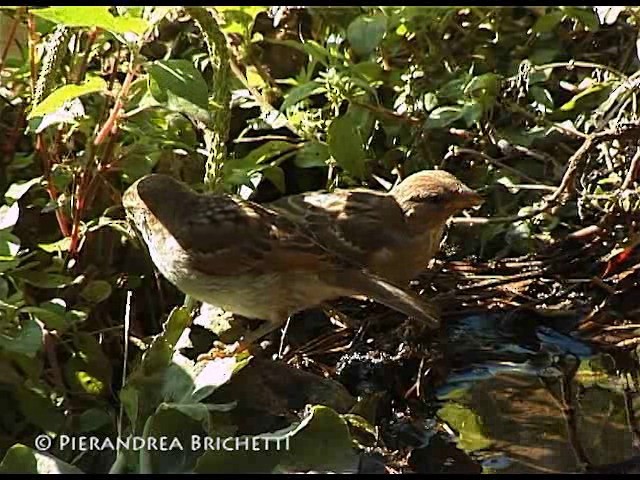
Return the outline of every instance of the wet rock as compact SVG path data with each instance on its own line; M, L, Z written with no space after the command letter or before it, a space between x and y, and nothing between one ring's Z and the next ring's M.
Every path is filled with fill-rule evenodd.
M283 363L255 357L249 364L235 375L230 382L215 392L211 400L220 403L237 401L237 406L232 412L233 421L241 434L256 434L284 428L299 419L298 413L302 411L307 404L318 404L327 406L340 413L346 413L355 404L355 400L342 385L332 380L293 368Z
M409 456L408 463L415 473L436 474L478 474L482 473L482 467L472 459L462 450L458 448L452 443L447 442L439 436L435 436L431 440L428 446L413 450Z
M371 453L365 453L360 456L360 460L358 469L357 474L386 474L386 468L385 464L384 459L381 454Z
M398 358L387 353L375 350L377 351L353 352L343 356L336 365L336 375L340 382L346 386L353 393L357 395L365 395L382 391L388 392L401 391L406 383L411 381L410 376L416 372L417 362L411 359Z

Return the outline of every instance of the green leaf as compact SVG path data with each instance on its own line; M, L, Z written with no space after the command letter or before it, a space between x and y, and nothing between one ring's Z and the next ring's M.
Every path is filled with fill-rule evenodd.
M20 211L18 203L14 202L11 206L5 205L0 206L0 230L11 229L17 222L19 217Z
M538 103L544 106L550 110L554 108L553 98L551 96L550 92L545 88L535 85L534 85L529 88L529 93L534 100Z
M193 391L190 395L190 402L199 402L208 396L221 386L225 384L239 371L249 363L250 359L239 359L234 357L223 358L215 359L206 363L196 375L193 381Z
M60 7L52 7L41 9L33 9L32 12L35 15L55 23L73 27L98 27L114 33L124 34L130 32L141 36L147 29L149 25L146 21L140 18L125 16L116 17L109 12L109 7L105 6L86 6L79 8L76 6L64 6Z
M484 109L482 103L478 102L469 102L464 105L463 110L463 118L465 121L467 127L470 127L474 124L482 119L484 113Z
M38 244L38 247L45 251L45 252L52 253L65 252L69 250L71 242L71 237L65 237L53 243L45 244Z
M67 286L73 282L73 278L60 274L55 274L42 271L22 271L14 273L14 276L21 279L27 283L34 286L45 289L62 288Z
M338 164L348 173L358 178L364 178L366 171L366 153L364 149L363 140L361 136L357 125L349 114L346 114L333 120L328 130L328 141L329 151Z
M28 117L28 119L39 117L52 113L62 108L66 102L70 101L84 95L101 91L106 90L107 86L106 82L101 77L91 77L80 85L65 85L55 90L42 101L34 107Z
M35 320L29 319L25 319L19 326L17 332L12 332L12 336L5 333L0 334L0 347L6 351L16 353L22 354L30 358L35 357L36 353L41 349L43 342L43 333L41 328Z
M37 319L41 321L45 325L48 330L55 330L60 333L67 329L68 325L65 317L66 313L66 309L65 306L58 303L47 302L41 306L31 306L23 307L20 311L32 314Z
M468 95L477 94L478 90L483 95L496 96L498 92L499 80L499 76L493 73L488 73L475 77L469 82L465 88L464 93Z
M325 92L325 87L319 83L314 81L311 81L295 87L288 91L280 108L280 111L286 111L286 109L311 96Z
M22 474L26 473L37 474L82 474L83 472L74 466L67 463L51 455L36 451L22 444L18 443L13 445L7 452L0 465L0 473L7 474Z
M611 88L611 84L607 82L595 84L574 96L574 97L559 108L559 111L564 112L570 112L572 111L581 112L589 110L599 105L602 100L608 96Z
M344 419L330 408L322 406L314 406L301 422L281 431L253 436L238 437L238 445L258 445L258 448L216 449L207 451L200 457L194 471L200 473L273 473L277 466L283 469L294 469L299 471L312 470L338 470L352 465L355 459L348 427Z
M480 417L468 408L460 404L452 402L447 402L438 412L438 416L441 418L457 431L459 438L459 444L465 451L470 452L487 448L493 444L493 441L486 437L483 432L483 428Z
M227 34L232 33L236 33L244 35L248 35L250 31L256 16L260 13L268 10L268 7L262 6L215 6L215 10L221 14L221 29Z
M97 408L90 408L84 411L77 419L78 423L77 431L81 433L93 432L113 423L112 417L108 412L103 409Z
M592 7L568 7L566 6L562 8L566 14L572 18L577 20L585 26L590 31L595 31L599 30L600 24L598 16L593 10Z
M179 59L155 61L146 68L149 74L148 85L148 92L140 103L141 107L160 105L172 111L183 113L206 122L209 120L208 103L208 86L201 74L190 61Z
M15 201L18 200L24 196L30 188L37 184L41 183L42 177L40 176L24 182L12 184L7 190L5 194L6 199Z
M285 172L278 166L268 166L261 170L263 176L269 180L281 193L285 193L286 189Z
M14 235L5 230L0 231L0 258L5 260L9 260L15 258L19 252L20 248L20 239Z
M430 129L446 127L464 116L464 110L460 107L447 106L443 107L440 107L432 111L425 122L425 128Z
M555 10L538 18L532 28L533 33L548 33L554 30L557 25L561 22L565 15L563 11L559 10Z
M285 153L296 149L299 145L284 141L277 140L273 141L270 141L256 148L243 158L229 162L229 164L234 169L242 169L244 170L253 168Z
M82 290L81 295L84 299L90 302L95 303L99 303L107 299L111 295L112 291L111 285L107 282L102 280L97 280L91 282Z
M387 27L387 17L381 14L372 16L362 15L355 19L349 26L347 30L347 38L352 48L358 55L365 56L374 51L383 39L386 33Z
M331 155L327 144L319 141L310 141L305 143L303 147L298 151L294 159L294 163L297 167L302 168L325 167Z

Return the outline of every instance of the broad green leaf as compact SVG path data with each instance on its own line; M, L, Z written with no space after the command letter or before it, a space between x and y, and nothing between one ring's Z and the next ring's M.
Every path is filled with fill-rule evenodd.
M12 446L7 452L0 465L0 473L9 474L81 474L84 473L74 466L67 463L49 454L37 451L25 445L19 443Z
M464 110L460 107L446 106L444 107L440 107L432 111L425 122L425 128L429 129L436 128L443 128L453 123L464 116Z
M149 74L147 95L141 100L141 107L148 106L160 105L172 111L183 113L207 122L209 118L208 91L207 83L199 72L190 61L179 59L155 61L146 68Z
M208 450L199 459L195 469L195 473L273 473L277 466L281 469L294 469L299 471L314 470L337 470L352 465L355 458L348 426L343 418L330 408L322 406L314 406L301 422L278 432L253 436L237 437L238 446L246 445L250 448L241 448ZM251 447L257 445L256 449Z
M577 20L585 26L590 31L598 31L600 24L599 19L596 13L592 9L591 7L570 7L566 6L562 8L567 15Z
M387 17L381 14L372 16L362 15L355 19L349 26L347 30L347 38L352 48L358 55L365 56L374 51L383 39L386 33L387 27Z
M267 166L261 170L262 175L270 181L281 193L285 193L286 189L285 172L278 166L275 165L271 166Z
M111 286L108 282L101 280L96 280L91 282L82 290L81 295L84 299L90 302L95 303L99 303L107 299L111 294L112 290Z
M359 131L358 126L350 115L346 114L333 120L328 130L328 140L329 150L332 156L343 169L350 174L358 178L364 178L366 171L366 153L364 149L364 143Z
M25 319L20 324L17 331L10 333L0 333L0 348L10 352L22 354L31 358L35 357L36 353L41 349L43 341L43 333L41 328L35 320L29 319Z
M326 167L330 156L328 144L317 141L311 141L306 143L297 153L294 159L294 163L298 168Z
M432 110L438 106L438 96L431 92L427 92L423 97L423 102L424 110L428 112Z
M49 303L41 306L31 306L23 307L20 311L33 314L32 315L44 324L48 330L55 330L59 333L65 331L68 326L68 324L65 318L66 310L63 305Z
M217 6L214 7L221 17L221 29L226 33L236 33L244 35L248 35L250 31L256 16L260 13L268 10L268 7L262 6Z
M199 402L208 396L221 386L227 383L234 375L248 364L251 359L240 359L236 357L223 358L215 359L206 363L199 371L196 375L193 381L193 391L190 397L190 402Z
M463 118L465 121L467 127L470 127L477 122L481 120L484 113L484 109L481 103L476 101L472 101L465 104L462 111L463 113Z
M460 404L452 402L447 402L438 412L438 416L449 424L458 434L460 447L466 451L470 452L487 448L493 444L493 441L484 435L482 423L480 417L474 412L468 408Z
M297 149L298 145L290 142L278 140L270 141L254 149L244 157L240 159L230 161L224 166L229 165L229 168L234 169L248 170L275 158L287 152Z
M71 237L65 237L53 243L45 244L38 244L38 247L46 252L51 253L63 252L68 251L71 243Z
M155 337L150 347L145 353L143 357L141 366L144 372L149 374L167 367L171 359L175 345L185 329L190 322L190 316L188 311L183 307L173 309L164 325L163 332L159 335Z
M536 85L532 85L529 90L529 93L534 100L538 103L544 106L550 110L554 108L553 98L551 96L550 92L545 88Z
M32 179L25 182L17 183L12 184L7 190L5 194L5 198L14 201L18 200L33 186L40 183L43 177L37 177Z
M498 92L499 80L498 75L492 73L488 73L473 78L467 85L465 89L464 93L468 95L472 95L478 91L483 91L492 96L496 96Z
M97 408L90 408L81 413L77 419L78 425L77 431L81 433L92 432L113 423L113 418L108 412L103 409Z
M325 89L319 82L311 81L295 87L288 91L282 104L279 110L284 112L286 109L311 96L325 92Z
M78 119L85 116L85 110L83 105L79 98L76 98L64 103L62 107L54 112L46 114L42 117L40 122L35 128L35 133L39 133L43 131L49 126L63 124L76 124Z
M19 217L20 211L18 203L14 202L11 206L5 205L0 206L0 230L11 229L17 222Z
M20 239L16 236L10 233L6 230L2 230L0 233L0 258L5 260L9 260L15 257L18 253L20 249Z
M46 115L55 112L63 107L65 103L84 95L97 92L101 92L107 88L106 82L101 77L91 77L80 85L71 84L63 86L55 90L42 101L34 107L28 117L29 119Z
M555 10L538 18L532 28L533 33L548 33L554 30L557 25L561 22L565 15L565 13L560 10Z
M35 15L55 23L66 25L72 27L96 27L104 29L114 33L124 34L130 32L139 35L143 34L147 29L149 25L146 21L141 18L137 18L128 16L115 16L110 13L108 6L60 6L41 9L34 9L30 11Z
M464 73L444 84L441 88L438 89L437 94L440 103L454 103L464 97L464 89L471 80L472 76L466 73Z
M49 289L66 287L73 282L73 278L60 274L55 274L42 271L22 271L14 274L14 276L21 279L31 285L41 288Z
M111 363L103 350L103 346L97 341L96 337L85 333L77 335L74 339L74 349L73 357L66 362L64 371L68 384L84 394L99 396L106 394L111 383L112 375L112 370Z
M598 83L577 94L570 100L561 106L559 110L563 112L568 112L573 111L580 112L588 110L597 106L608 94L611 88L611 84L607 82L602 83Z

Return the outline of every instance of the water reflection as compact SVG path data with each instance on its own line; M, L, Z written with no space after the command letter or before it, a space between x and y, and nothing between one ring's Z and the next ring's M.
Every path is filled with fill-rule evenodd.
M491 317L473 317L450 324L448 358L452 358L451 371L446 382L436 393L441 402L438 415L455 439L457 446L481 464L484 472L511 473L583 472L594 467L622 462L638 454L637 439L633 434L629 382L617 372L614 359L561 331L532 321ZM562 326L568 330L572 327L566 323Z

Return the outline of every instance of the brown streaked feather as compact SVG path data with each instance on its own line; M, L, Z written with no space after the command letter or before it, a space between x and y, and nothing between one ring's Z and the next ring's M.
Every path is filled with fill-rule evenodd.
M288 196L267 205L272 209L281 213L292 220L323 245L333 250L340 252L361 265L369 265L374 256L383 250L402 248L409 233L407 228L402 210L395 200L387 194L365 189L337 190L331 193L323 192L316 192Z
M297 226L273 212L256 204L236 198L200 195L195 202L191 203L189 211L183 218L179 228L174 228L172 232L179 244L190 252L192 259L192 266L195 270L211 275L236 275L253 272L270 271L285 271L289 269L306 270L315 270L336 262L332 255L298 230ZM230 237L235 240L230 244Z

